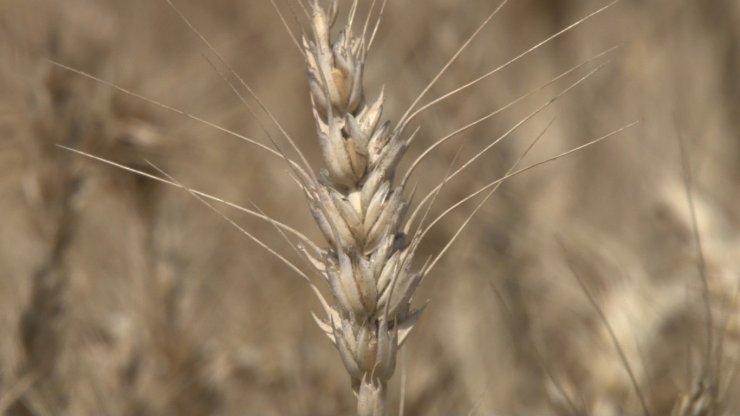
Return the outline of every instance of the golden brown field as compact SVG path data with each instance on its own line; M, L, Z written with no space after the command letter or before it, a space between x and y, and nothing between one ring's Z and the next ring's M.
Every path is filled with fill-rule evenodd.
M740 381L736 380L740 347L740 110L740 2L731 0L623 0L471 88L424 113L409 129L421 128L404 167L435 140L531 92L524 99L437 149L416 171L417 200L442 181L451 166L459 166L538 107L601 64L602 68L512 133L444 187L430 211L433 216L503 174L546 126L547 130L522 165L536 163L639 120L639 124L591 147L507 180L478 213L417 292L414 304L430 303L403 349L390 390L390 415L453 415L728 416L740 414ZM322 241L287 165L230 135L55 65L61 63L269 145L281 133L251 100L256 116L248 111L221 76L225 68L163 0L0 0L0 415L260 415L352 415L356 404L338 353L310 317L321 309L308 285L291 270L186 192L62 149L59 144L161 176L147 160L186 185L248 208L260 210ZM268 0L179 0L174 2L261 98L299 144L316 170L321 167L303 59ZM365 67L365 87L373 97L385 87L385 117L395 121L499 1L391 0ZM484 74L607 3L594 0L512 0L464 51L425 101ZM443 248L477 204L478 198L460 207L433 228L416 259L420 263ZM273 225L217 203L218 208L295 263L303 264ZM295 33L302 11L294 0L277 1ZM564 71L586 61L578 70L541 88ZM362 0L359 15L365 17L370 1Z

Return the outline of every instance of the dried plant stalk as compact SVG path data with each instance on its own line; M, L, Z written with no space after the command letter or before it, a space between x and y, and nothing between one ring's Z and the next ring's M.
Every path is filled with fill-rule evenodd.
M337 2L333 1L329 12L313 1L311 12L312 39L303 39L314 116L325 168L316 179L301 175L311 211L330 247L318 253L303 252L326 280L334 301L331 305L322 299L327 318L316 320L337 348L352 381L352 387L358 399L358 415L379 416L384 414L387 383L394 371L397 351L422 311L410 309L411 298L423 274L412 270L413 255L418 243L404 233L406 202L403 184L394 184L395 170L408 145L401 128L392 129L389 122L381 122L383 94L374 100L368 100L363 89L363 71L368 44L365 30L361 36L352 35L353 7L346 25L333 39L330 31L337 17Z

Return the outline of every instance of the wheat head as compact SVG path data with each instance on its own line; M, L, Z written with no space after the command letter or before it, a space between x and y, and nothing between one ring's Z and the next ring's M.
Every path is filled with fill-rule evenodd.
M395 369L397 351L411 330L422 310L411 310L411 299L423 273L413 270L412 262L418 239L409 238L404 230L407 202L404 197L404 183L394 184L395 171L408 146L402 127L392 129L388 121L382 122L383 93L373 100L367 98L363 86L363 72L368 45L367 30L357 37L352 31L356 2L345 25L334 38L330 33L338 12L337 1L332 1L330 11L313 2L311 10L311 39L303 38L311 100L324 167L317 178L306 175L300 177L313 216L328 244L326 249L314 253L304 249L303 253L326 280L334 302L322 301L327 317L317 321L336 347L352 382L352 387L358 399L358 415L379 416L384 414L387 383Z

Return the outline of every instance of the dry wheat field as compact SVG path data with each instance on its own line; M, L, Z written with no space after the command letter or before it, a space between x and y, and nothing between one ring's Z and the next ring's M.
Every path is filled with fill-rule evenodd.
M503 416L730 416L740 414L740 2L735 0L469 0L212 0L0 0L0 416L90 415Z

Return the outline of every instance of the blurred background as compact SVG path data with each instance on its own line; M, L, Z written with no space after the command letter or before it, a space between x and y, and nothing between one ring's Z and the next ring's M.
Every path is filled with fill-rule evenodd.
M422 129L408 152L410 161L437 139L525 95L523 99L436 150L416 171L417 199L441 181L450 166L458 166L595 67L605 66L510 134L444 189L431 211L434 215L505 173L543 129L549 128L521 165L536 163L640 119L640 124L594 146L506 181L476 216L417 293L415 304L431 303L404 348L391 389L392 415L403 401L404 415L638 415L666 415L686 400L718 396L712 415L739 414L738 384L733 384L740 340L737 295L740 272L740 2L724 0L624 0L474 86L426 112L412 127ZM281 135L264 113L250 114L219 73L224 67L163 0L3 0L0 11L0 415L348 415L355 403L338 353L311 320L310 312L321 310L306 282L187 193L58 148L57 143L155 174L149 160L182 183L245 207L256 207L320 240L301 193L282 162L232 136L54 65L50 60L87 72L119 86L263 142ZM318 169L320 164L302 58L268 0L179 0L175 3L265 102ZM491 0L390 1L368 59L365 88L371 98L385 88L385 117L395 121L498 2ZM432 89L425 102L490 71L606 3L592 0L518 0L509 2ZM419 264L442 248L474 208L479 198L456 210L432 230L419 255ZM236 222L297 263L297 256L272 225L220 205ZM300 8L293 0L277 2L293 32L300 33ZM703 255L699 255L686 192L687 172L690 180ZM685 145L688 169L682 166L680 139ZM360 16L367 15L370 1L361 1ZM579 64L583 66L549 84L557 76Z

